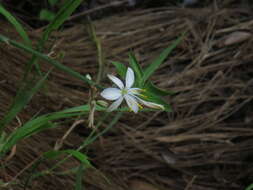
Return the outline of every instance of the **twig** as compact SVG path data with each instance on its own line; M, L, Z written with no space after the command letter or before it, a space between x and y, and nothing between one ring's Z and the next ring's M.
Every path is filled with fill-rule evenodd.
M59 141L58 139L54 147L54 150L59 150L62 146L64 141L68 136L74 129L75 127L81 123L82 123L86 120L77 120L79 121L75 121L72 125L63 136Z

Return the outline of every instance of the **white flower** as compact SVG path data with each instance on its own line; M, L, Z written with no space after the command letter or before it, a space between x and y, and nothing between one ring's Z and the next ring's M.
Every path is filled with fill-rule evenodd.
M102 97L108 100L113 100L114 102L109 106L108 111L112 111L118 108L124 99L131 110L136 113L138 112L139 108L142 108L141 104L152 108L159 109L164 109L164 106L154 103L145 101L139 97L137 96L141 96L142 89L138 88L132 88L135 79L133 70L129 67L128 67L126 75L125 84L118 78L112 75L108 75L108 77L112 82L118 86L118 88L107 88L102 91L101 94Z

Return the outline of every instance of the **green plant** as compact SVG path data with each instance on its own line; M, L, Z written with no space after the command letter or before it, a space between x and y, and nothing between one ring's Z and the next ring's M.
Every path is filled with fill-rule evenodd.
M49 21L49 22L53 20L54 20L55 16L56 16L55 12L50 10L46 8L44 8L40 11L39 15L39 19L42 20ZM59 0L48 0L48 2L50 6L50 8L52 8L57 5L58 1Z
M253 184L252 184L248 186L245 190L252 190L253 188Z
M97 37L92 23L89 23L91 36L97 49L99 60L99 74L95 81L90 78L79 73L51 58L43 53L44 45L54 30L58 30L73 12L80 4L82 0L72 0L66 1L62 8L54 15L49 20L50 22L46 28L36 46L32 47L31 42L27 34L21 24L0 4L0 11L15 28L22 38L24 43L18 42L0 34L0 45L12 46L31 54L32 58L27 64L24 76L17 94L9 110L0 122L0 159L4 160L10 151L21 141L45 130L49 130L58 127L58 120L67 120L74 119L83 115L89 115L89 120L94 120L94 112L103 112L101 119L94 124L94 121L90 122L93 129L91 133L77 149L62 150L60 145L53 150L49 150L42 155L36 162L31 165L32 168L36 169L40 163L48 159L61 159L55 166L44 171L36 172L32 173L27 179L25 184L28 185L30 181L41 176L54 173L56 168L66 161L72 156L79 161L80 165L74 168L68 169L63 175L71 172L76 174L76 179L75 190L82 189L82 176L85 172L86 168L93 167L89 161L89 157L81 151L94 141L99 137L103 135L115 125L124 113L130 111L128 107L124 106L120 108L114 109L117 113L114 115L112 120L106 128L97 133L96 132L101 125L112 113L108 113L108 107L98 105L99 99L94 95L97 91L101 91L105 88L100 84L104 71L104 66L103 54L100 41ZM35 94L46 85L50 71L43 74L37 61L41 59L50 64L56 68L65 72L71 76L81 80L91 87L92 94L88 103L84 105L75 107L60 111L39 116L35 116L18 128L8 134L5 127L12 122L17 115L30 101ZM150 78L159 67L165 60L170 53L182 40L183 36L176 40L173 44L164 50L159 57L152 62L148 67L142 68L133 53L129 54L129 66L116 62L111 63L116 67L117 72L121 78L125 78L130 73L137 78L133 79L129 78L131 84L128 90L132 87L139 90L133 95L138 96L138 102L153 108L162 108L166 111L171 111L171 107L162 97L173 93L156 87L151 81ZM10 185L15 184L19 174L11 180L13 181L0 183L0 187L12 186ZM144 108L139 111L156 111L156 109ZM48 1L52 7L58 2L55 0ZM28 75L33 75L33 80L28 80ZM36 69L34 73L33 64Z

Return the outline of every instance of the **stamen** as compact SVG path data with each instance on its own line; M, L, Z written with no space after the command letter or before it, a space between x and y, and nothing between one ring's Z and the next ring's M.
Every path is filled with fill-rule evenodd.
M148 98L148 96L141 94L138 95L144 98Z
M137 103L137 104L140 109L143 109L143 106L141 104Z

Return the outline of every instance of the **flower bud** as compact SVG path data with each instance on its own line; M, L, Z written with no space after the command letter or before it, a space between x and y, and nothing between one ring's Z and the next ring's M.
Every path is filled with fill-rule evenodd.
M88 74L86 74L86 78L90 80L92 80L91 76Z
M98 100L97 103L99 105L103 107L108 107L108 103L107 102L102 100Z

